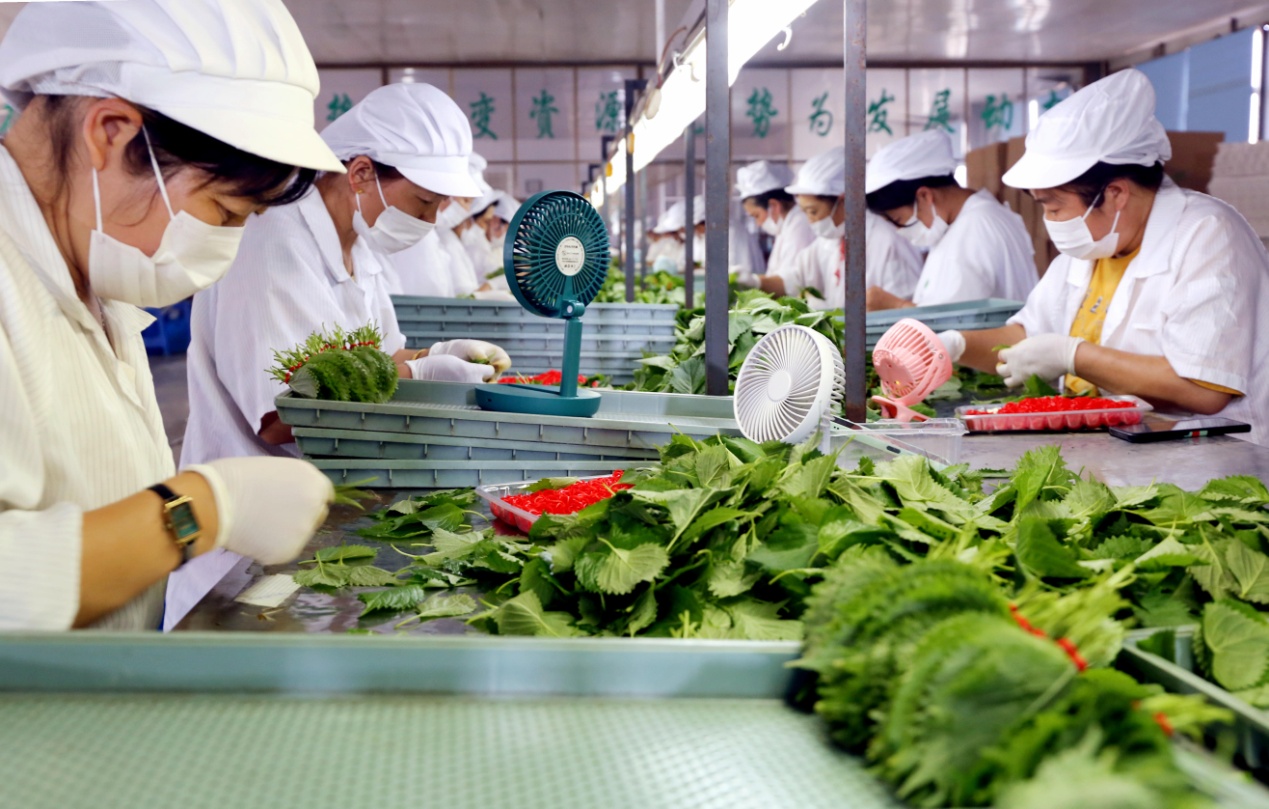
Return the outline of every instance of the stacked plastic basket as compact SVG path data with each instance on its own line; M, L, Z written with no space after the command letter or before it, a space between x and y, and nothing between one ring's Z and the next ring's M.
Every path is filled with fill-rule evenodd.
M410 347L425 348L438 341L466 338L482 339L500 344L513 358L513 373L534 374L560 369L564 335L564 321L535 316L516 302L454 300L443 298L397 296L393 298L399 325ZM678 307L670 305L626 304L593 304L586 309L580 372L587 376L603 375L617 385L630 384L643 356L667 354L674 346Z
M592 418L553 417L485 411L476 406L473 385L406 380L390 402L379 405L315 400L284 394L276 399L281 420L292 427L300 450L336 483L357 483L374 488L418 489L463 487L563 476L592 476L646 465L658 459L658 448L679 432L699 439L720 434L741 435L732 415L732 398L604 391L600 411Z
M900 319L911 318L921 321L936 332L953 329L971 330L997 328L1005 325L1008 320L1023 307L1021 302L998 299L983 299L949 304L872 312L867 314L866 333L866 344L869 351L873 348L884 333Z

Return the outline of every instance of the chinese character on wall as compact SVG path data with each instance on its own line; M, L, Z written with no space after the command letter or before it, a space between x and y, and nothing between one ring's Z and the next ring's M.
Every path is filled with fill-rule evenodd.
M826 137L831 132L833 125L833 115L831 111L825 108L830 94L826 91L812 101L813 112L809 117L810 131L819 137Z
M777 110L773 108L773 98L769 88L755 88L747 101L748 108L746 114L753 122L754 129L753 131L754 137L765 139L769 133L771 120L779 114Z
M936 93L929 118L924 130L941 129L949 133L953 133L954 129L951 124L951 112L950 105L951 89L944 89Z
M544 88L539 95L532 100L533 108L529 115L537 122L537 139L547 138L552 139L555 137L553 130L552 116L560 111L554 106L555 98Z
M884 132L890 135L894 134L888 122L888 111L885 106L895 101L895 97L890 95L883 87L881 97L877 100L869 103L867 112L870 118L868 133Z
M469 104L471 111L471 122L474 128L473 139L488 138L496 141L499 137L489 128L491 118L495 110L495 103L494 99L481 91L479 99Z
M353 104L350 97L347 93L335 93L327 107L328 113L326 118L327 122L332 122L347 112L352 108Z

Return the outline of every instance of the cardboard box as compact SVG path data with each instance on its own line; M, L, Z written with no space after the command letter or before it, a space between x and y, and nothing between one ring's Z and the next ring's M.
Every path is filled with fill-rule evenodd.
M1007 143L997 143L966 153L967 176L969 187L976 189L986 189L1000 200L1003 187L1001 179L1006 168L1005 166Z
M1220 143L1224 142L1224 133L1210 132L1168 132L1174 155L1164 166L1168 174L1180 187L1206 193L1212 177L1214 161Z

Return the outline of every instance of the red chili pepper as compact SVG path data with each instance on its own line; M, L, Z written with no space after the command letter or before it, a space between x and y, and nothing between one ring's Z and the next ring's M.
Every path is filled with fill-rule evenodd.
M503 502L532 514L573 514L602 500L607 499L618 491L633 488L630 484L620 483L623 473L619 470L610 477L586 481L581 481L560 489L549 489L527 494L504 497Z
M1174 729L1167 717L1162 711L1154 714L1153 718L1166 735L1170 737L1174 735Z
M1083 657L1074 643L1066 638L1061 638L1054 641L1067 655L1080 673L1085 672L1088 668L1087 660ZM1009 609L1015 620L1023 630L1037 637L1047 638L1046 634L1041 630L1035 627L1024 617L1019 612L1016 604L1010 604Z

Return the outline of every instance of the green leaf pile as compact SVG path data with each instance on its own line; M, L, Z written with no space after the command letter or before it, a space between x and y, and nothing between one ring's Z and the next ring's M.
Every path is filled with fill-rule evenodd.
M804 301L793 298L775 299L757 289L738 293L734 306L728 314L728 346L730 382L731 388L746 357L761 338L780 326L794 324L809 327L829 338L837 347L844 344L844 328L835 313L812 311ZM680 311L677 343L669 354L645 358L636 372L632 390L693 394L705 393L704 347L705 341L705 317L703 308Z

